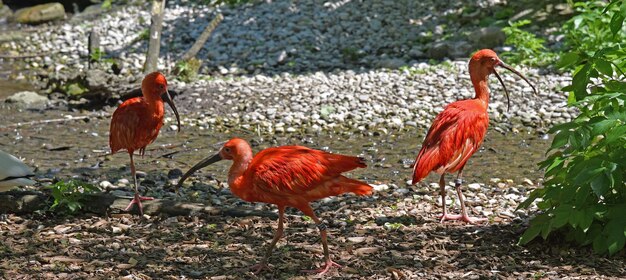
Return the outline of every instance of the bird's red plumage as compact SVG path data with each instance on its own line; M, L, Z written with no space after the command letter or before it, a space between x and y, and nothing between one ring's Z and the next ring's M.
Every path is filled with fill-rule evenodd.
M142 149L155 140L163 123L164 112L163 101L159 100L155 100L148 102L145 97L137 97L124 101L115 111L111 120L109 142L112 153L114 153L121 149L125 149L131 153L136 150Z
M300 146L284 146L265 149L260 152L251 160L242 174L234 174L231 168L231 176L238 176L231 181L231 189L234 194L248 201L269 203L299 208L308 207L309 202L330 196L334 196L349 192L359 195L367 195L372 193L372 187L365 183L342 176L341 173L366 166L362 158L329 153ZM237 167L238 161L234 160L233 169Z
M485 103L478 99L469 99L451 103L436 117L428 132L421 149L415 161L414 171L412 183L414 184L420 181L433 171L442 173L445 172L453 173L461 169L474 152L478 150L485 136L489 122L489 118L487 112Z

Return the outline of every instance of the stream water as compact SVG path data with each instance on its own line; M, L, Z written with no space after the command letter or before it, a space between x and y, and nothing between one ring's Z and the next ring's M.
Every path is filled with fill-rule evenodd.
M417 130L394 131L374 136L365 136L361 134L341 135L324 133L307 135L298 134L278 135L265 135L242 129L232 128L219 132L184 126L180 133L170 130L166 124L155 142L148 146L145 156L136 160L138 170L146 171L149 178L164 179L170 170L178 168L184 171L204 157L217 151L219 143L236 136L250 141L255 152L270 146L297 144L338 153L367 157L368 168L354 171L353 175L372 183L405 186L412 174L411 165L419 150L423 137ZM114 155L108 155L108 133L110 118L107 112L71 112L56 110L21 110L13 108L0 107L0 149L24 158L28 165L36 167L39 177L66 179L72 177L89 180L95 183L106 180L114 182L121 178L130 179L127 154L122 152ZM464 172L466 182L488 183L491 178L511 179L520 184L525 177L535 181L543 176L536 164L541 161L550 141L541 135L531 132L509 133L505 135L490 128L481 149L470 160ZM218 178L225 179L229 165L221 162L202 171L212 173ZM67 119L68 115L77 116L91 114L91 118L61 122L31 123L44 120ZM432 174L424 182L437 182L437 176Z

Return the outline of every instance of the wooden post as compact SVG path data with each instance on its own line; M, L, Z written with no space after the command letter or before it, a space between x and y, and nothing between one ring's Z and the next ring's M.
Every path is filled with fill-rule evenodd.
M151 20L148 50L146 56L146 60L144 66L144 73L149 73L157 70L158 66L158 62L160 47L160 42L165 5L166 0L153 0L152 3Z
M88 42L88 52L89 56L88 61L88 69L93 69L93 64L99 60L101 59L102 51L100 48L100 39L98 29L94 26L89 33Z

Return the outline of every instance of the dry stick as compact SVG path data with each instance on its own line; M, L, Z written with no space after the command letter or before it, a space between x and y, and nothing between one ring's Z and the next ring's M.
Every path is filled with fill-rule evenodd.
M4 54L0 54L0 58L5 59L15 59L32 58L37 57L48 56L56 53L52 52L43 52L41 53L30 54L16 55Z
M200 50L204 45L212 33L223 19L223 15L219 12L216 17L209 23L201 34L197 39L190 49L188 49L186 53L182 56L181 60L185 61L195 57Z
M157 70L160 47L160 42L162 27L163 20L164 16L165 0L152 0L152 7L151 15L150 36L148 49L144 66L144 73L149 73Z
M19 122L7 125L4 125L0 126L0 129L12 128L24 126L28 126L40 124L45 124L49 123L62 122L80 120L88 119L96 117L107 117L110 115L107 114L103 115L97 115L75 116L70 116L67 118L50 119L25 122Z

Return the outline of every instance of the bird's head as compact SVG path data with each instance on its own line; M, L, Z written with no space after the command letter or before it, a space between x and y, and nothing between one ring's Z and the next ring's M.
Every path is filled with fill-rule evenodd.
M240 138L232 138L223 145L220 150L219 153L222 159L231 160L237 158L241 158L247 156L251 153L251 149L249 144L244 140Z
M195 165L186 172L181 178L176 187L176 191L180 188L185 180L191 175L202 168L222 160L245 160L251 158L252 152L250 145L244 140L240 138L233 138L223 144L218 153L208 157L202 160Z
M475 53L470 60L469 65L469 70L473 80L474 78L481 79L485 79L491 74L495 74L495 75L503 87L507 98L507 111L510 106L510 102L508 90L500 76L496 70L497 67L502 67L512 72L520 77L530 85L536 95L537 93L535 88L525 76L502 61L492 49L482 49Z
M142 92L146 99L153 100L164 100L171 107L174 112L175 116L177 120L178 127L178 131L180 131L180 121L179 114L171 96L167 88L167 81L165 77L162 73L158 72L153 72L146 75L142 82Z

